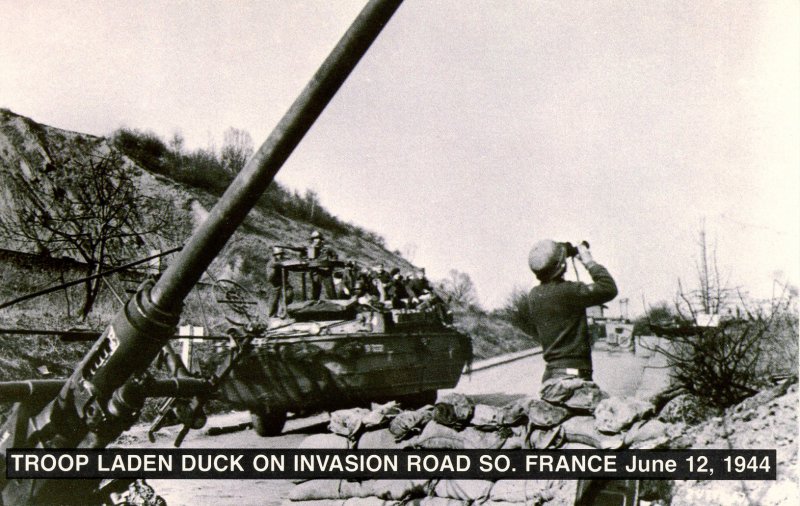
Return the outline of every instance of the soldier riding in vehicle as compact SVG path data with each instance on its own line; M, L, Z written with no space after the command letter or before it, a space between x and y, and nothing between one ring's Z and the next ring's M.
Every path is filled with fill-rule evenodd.
M321 237L317 232L312 238L312 248L278 247L283 253L274 255L269 271L270 281L280 279L280 286L273 288L273 297L282 297L281 303L285 310L270 314L269 324L261 339L254 340L254 347L221 387L223 397L236 407L252 411L254 428L262 435L273 435L280 432L288 412L303 413L365 405L371 402L398 400L409 406L435 402L437 389L453 388L472 357L471 340L448 325L448 312L443 302L429 287L422 289L420 279L415 280L418 293L412 291L397 269L386 271L382 265L360 270L355 262L342 260L328 247L321 247Z

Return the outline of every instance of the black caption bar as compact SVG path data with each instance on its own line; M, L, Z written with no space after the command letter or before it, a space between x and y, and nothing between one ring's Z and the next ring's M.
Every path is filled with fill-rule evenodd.
M411 451L381 450L350 450L162 449L47 450L37 449L11 449L6 453L7 478L103 478L200 479L292 479L315 478L350 479L452 478L473 479L563 479L596 478L635 479L767 480L776 480L776 450L697 450L663 451L635 450L624 451L574 450L552 451L516 450L511 451L473 450Z

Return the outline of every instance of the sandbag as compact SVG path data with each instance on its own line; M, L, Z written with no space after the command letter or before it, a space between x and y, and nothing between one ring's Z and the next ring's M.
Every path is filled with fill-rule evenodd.
M459 429L467 425L472 417L474 412L474 405L471 400L462 394L451 393L444 396L434 407L433 419L437 422L442 425Z
M540 390L540 398L548 402L575 410L589 412L593 412L599 402L608 396L594 382L575 377L562 377L548 380L542 386Z
M386 500L403 500L414 497L424 495L428 480L394 479L378 479L376 480L369 480L361 482L360 497L375 497Z
M636 421L646 417L654 412L655 408L651 403L633 398L610 397L600 401L593 413L596 420L596 428L601 432L611 434L619 433L629 427Z
M489 499L495 502L526 503L527 504L536 503L544 498L549 485L548 480L498 480L492 488Z
M546 495L545 502L547 506L573 506L577 492L578 480L548 480L548 484L545 493Z
M593 413L599 403L609 395L602 391L595 382L584 381L582 385L573 391L572 396L564 402L565 406L573 410Z
M540 450L560 448L567 440L565 432L561 425L547 429L539 429L533 428L531 429L527 439L527 448Z
M473 426L483 430L493 430L502 425L502 410L499 408L483 404L476 404L474 407L474 411L470 423Z
M415 447L427 449L498 449L502 447L506 439L501 431L484 432L474 427L469 427L460 432L431 420L427 425L417 440Z
M303 501L325 499L342 499L372 497L388 500L401 500L423 494L427 480L409 480L405 479L389 480L374 480L354 481L330 479L315 479L297 485L289 492L289 499L296 501Z
M293 501L303 501L333 499L345 499L353 496L351 495L343 495L342 484L344 480L332 479L315 479L295 485L289 493L288 498ZM349 491L348 485L345 486L346 491ZM345 484L349 483L345 481Z
M459 500L432 496L418 499L414 499L408 502L404 503L407 506L464 506L465 502Z
M380 429L378 430L372 430L363 432L356 443L355 447L359 449L404 449L414 445L417 441L418 437L414 437L398 442L389 429Z
M615 449L620 448L623 444L623 439L620 437L609 436L601 433L596 429L594 416L578 416L568 419L559 426L563 429L566 441L569 442L581 443L597 449Z
M363 418L362 422L365 428L376 428L385 426L397 415L402 411L396 401L390 401L390 402L383 404L372 403L370 412Z
M508 429L504 428L494 431L484 431L474 427L468 427L457 434L466 442L465 447L469 446L480 449L500 449L506 440L513 433Z
M528 448L527 438L528 434L528 430L526 426L523 425L510 428L511 433L504 441L500 449L507 450L520 449L524 449Z
M570 415L569 411L564 407L558 406L542 400L531 400L528 404L527 416L529 424L534 427L545 429L556 426L566 420Z
M401 412L396 401L392 401L382 405L372 403L372 409L368 410L364 408L354 408L334 411L331 415L328 429L334 433L346 437L351 440L356 440L361 431L372 428L377 428L388 424L392 418Z
M363 419L371 412L364 408L350 408L352 409L338 410L331 413L328 428L331 432L345 437L352 440L356 440L358 435L363 429Z
M471 442L461 437L458 431L452 428L440 424L435 421L432 421L427 424L417 440L416 447L427 449L475 449Z
M344 502L344 506L395 506L401 503L398 501L388 500L384 500L377 497L366 497L362 498L360 497L358 498L352 498L348 499Z
M512 402L502 407L501 410L500 421L502 425L510 427L520 425L525 423L529 404L529 401L534 398L529 397L524 400Z
M315 434L307 437L302 441L298 447L300 449L348 449L351 447L351 441L346 437L330 433L326 433L324 434Z
M624 436L624 443L626 447L632 447L642 449L651 449L664 442L669 438L669 426L661 421L655 419L636 423Z
M389 429L396 441L401 441L421 432L424 427L433 417L434 407L429 405L417 410L409 411L403 411L395 416L391 421L389 425Z
M287 500L282 503L282 506L344 506L345 500L323 499L319 500L301 500L297 501Z
M572 396L573 392L579 388L584 383L583 379L576 377L561 377L559 378L553 378L548 380L543 383L540 389L539 394L540 399L556 404L562 404Z
M478 502L484 502L488 497L495 482L487 480L446 479L442 479L435 485L434 492L435 496L465 501Z

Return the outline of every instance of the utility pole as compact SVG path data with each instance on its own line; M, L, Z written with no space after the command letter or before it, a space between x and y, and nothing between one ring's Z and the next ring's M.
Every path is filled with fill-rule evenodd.
M708 269L707 254L707 246L705 224L705 218L703 218L700 234L700 242L702 259L701 292L701 296L703 308L706 314L711 314L710 299L710 293L711 289Z

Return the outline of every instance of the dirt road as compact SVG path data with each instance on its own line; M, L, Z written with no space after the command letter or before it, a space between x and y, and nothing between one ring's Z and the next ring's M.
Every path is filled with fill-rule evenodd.
M286 480L150 480L151 484L170 506L197 505L231 506L280 505L293 485ZM631 395L646 397L666 384L667 376L658 357L639 347L635 355L627 351L596 349L594 353L595 380L605 390L614 395ZM454 390L469 395L477 402L499 405L524 395L533 395L538 391L544 364L541 354L537 354L518 360L478 370L463 378ZM263 439L250 430L214 436L207 435L207 429L191 432L183 444L183 448L296 448L307 435L326 431L327 415L319 415L314 417L289 421L282 436ZM146 436L147 426L138 426L121 438L119 446L143 448L170 448L176 432L175 428L163 430L155 443L148 443ZM240 412L211 417L207 427L230 426L249 421L247 413Z

